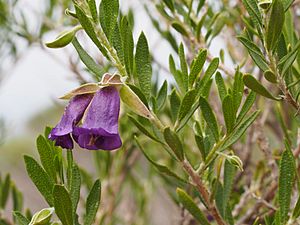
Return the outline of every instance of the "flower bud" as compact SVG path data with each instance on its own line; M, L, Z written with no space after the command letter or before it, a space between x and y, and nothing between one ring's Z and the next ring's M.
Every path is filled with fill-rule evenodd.
M51 217L54 211L54 208L46 208L34 214L30 223L28 224L31 225L45 225L49 224Z
M227 160L228 160L229 163L236 167L241 171L243 171L243 163L239 157L233 154L235 153L231 152L230 154L225 154L221 152L218 152L216 153L222 156Z
M145 105L133 91L125 84L121 87L120 91L120 95L121 99L132 111L141 116L150 119L154 118L153 117L151 113Z
M272 0L259 0L258 4L260 8L261 7L264 11L265 10L269 9L270 5L272 4Z
M227 157L227 159L230 163L231 164L238 168L240 171L243 171L243 163L239 157L235 155L231 155Z
M67 8L65 11L65 14L68 16L70 16L76 19L78 19L76 13L71 11Z
M46 46L50 48L60 48L64 47L70 43L71 43L75 35L78 30L82 29L82 27L80 26L76 26L76 27L69 31L65 31L60 34L54 41L46 43Z

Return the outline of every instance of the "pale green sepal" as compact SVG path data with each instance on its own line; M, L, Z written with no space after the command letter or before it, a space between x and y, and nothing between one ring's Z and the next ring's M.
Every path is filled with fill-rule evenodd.
M100 89L100 86L96 83L89 83L82 85L61 97L59 98L61 99L68 100L77 95L88 94L92 94L96 92Z
M153 117L151 113L148 109L135 93L130 89L130 87L125 84L121 86L120 92L120 96L122 101L135 113L143 117L150 119L154 118Z

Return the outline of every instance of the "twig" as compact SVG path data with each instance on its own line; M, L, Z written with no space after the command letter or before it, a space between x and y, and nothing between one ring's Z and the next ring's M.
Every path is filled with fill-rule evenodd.
M112 195L113 195L109 205L107 208L106 212L101 211L103 210L98 210L97 214L97 218L96 216L98 222L95 222L95 224L100 224L100 222L103 218L102 217L104 216L110 219L115 210L117 206L116 201L117 201L116 194L117 193L119 193L122 186L130 170L133 166L138 160L139 157L141 156L140 151L138 151L132 150L134 151L130 157L125 161L123 166L122 173L119 178L117 183L114 183L113 186Z
M278 209L264 199L262 199L262 198L258 196L253 193L252 192L252 197L256 199L256 200L264 205L269 208L275 211L279 210Z
M254 206L249 210L246 213L240 220L238 220L236 224L238 225L249 224L248 222L259 210L264 204L263 204L261 200L260 202L256 202ZM275 194L276 189L277 191L278 184L275 180L271 185L271 186L268 190L264 195L262 198L265 201L267 201L273 198Z
M245 206L248 200L251 193L250 189L248 188L246 188L245 192L241 195L239 203L235 205L235 206L232 212L233 217L235 217L239 215L242 210Z
M273 179L277 179L277 168L276 163L273 157L272 152L270 148L269 142L267 137L265 136L262 128L262 124L260 122L256 122L258 123L255 123L257 139L256 139L260 150L262 151L270 168Z
M210 201L210 194L202 182L201 178L200 177L194 170L188 161L184 160L182 163L182 165L185 170L189 175L194 183L195 186L201 195L204 201L204 202L211 214L219 225L226 225L219 213L214 203Z

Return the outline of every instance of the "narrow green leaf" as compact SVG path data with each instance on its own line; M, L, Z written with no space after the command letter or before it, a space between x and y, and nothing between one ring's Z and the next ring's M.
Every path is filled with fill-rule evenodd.
M295 0L281 0L283 1L283 5L286 12L287 11L294 1Z
M173 56L170 53L169 58L169 67L170 71L172 74L178 86L180 91L183 93L187 92L186 91L184 84L182 75L176 68Z
M174 1L172 0L163 0L163 1L169 9L173 12L174 10Z
M274 0L273 4L272 5L271 13L270 17L268 21L266 32L266 46L268 50L274 50L277 45L279 38L280 38L284 23L285 16L284 7L282 1L283 0Z
M128 116L128 117L141 132L153 140L157 141L157 142L161 143L161 141L156 138L152 133L145 128L145 126L135 119L133 116L129 115Z
M237 121L238 124L244 117L251 108L254 103L256 99L256 93L253 91L251 91L247 97L240 111L236 121Z
M13 210L16 211L22 211L23 207L23 196L21 192L19 191L15 185L14 183L12 186L12 192L13 206Z
M223 206L224 214L222 215L226 215L226 212L228 204L233 187L235 174L236 174L236 167L230 163L226 160L225 159L224 170L224 176L223 181L224 185L223 190Z
M99 13L100 18L99 18L101 26L108 40L111 40L115 27L117 23L117 20L119 12L119 0L102 0L100 4Z
M201 18L197 24L195 31L196 29L196 36L197 40L200 40L201 34L202 29L205 21L207 17L208 13L206 12Z
M251 124L252 124L259 114L259 111L256 111L254 112L248 116L241 122L240 122L238 126L236 126L232 133L228 136L224 142L225 143L221 146L221 150L223 150L229 147L237 141L239 140L239 139L244 133Z
M191 108L194 103L196 96L196 90L193 89L193 90L188 91L185 95L180 105L180 106L178 114L178 121L180 121L187 115Z
M234 225L234 219L232 213L233 209L232 208L228 203L227 206L225 209L225 216L224 214L225 219L229 224L230 225Z
M94 221L100 204L101 194L101 184L100 180L96 180L87 198L86 207L86 214L84 220L84 225L92 225Z
M86 32L90 38L98 48L105 57L109 59L107 52L107 51L100 42L98 38L96 32L95 34L94 28L92 23L85 13L79 6L75 4L76 15L77 15L79 21L83 28Z
M188 67L185 55L184 47L182 43L181 43L179 47L178 53L179 55L181 68L182 74L182 78L184 86L186 91L188 90Z
M278 67L281 68L282 68L281 73L284 77L285 74L288 70L292 66L298 55L299 50L300 46L300 42L299 40L293 49L293 50L288 53L288 54L281 58L278 64Z
M238 36L237 38L247 49L249 53L249 54L257 66L263 71L269 70L268 69L268 64L264 56L259 48L256 44L249 40L244 36Z
M176 21L172 22L171 26L178 32L184 36L188 36L188 33L185 28L182 24Z
M209 81L218 68L219 64L219 58L213 58L210 63L204 74L203 78L200 80L199 87L200 85L199 92L201 93L203 89L207 82L209 82Z
M0 208L4 209L7 203L8 198L11 186L11 181L10 176L11 175L7 174L3 183L1 186L1 197Z
M72 43L78 54L81 60L91 72L95 74L98 78L100 80L103 74L102 69L94 60L84 49L78 41L76 37L75 36L72 42Z
M221 32L223 28L226 24L228 19L228 13L226 12L221 12L219 16L216 19L214 23L214 26L212 27L211 34L211 39L215 37Z
M290 203L292 194L292 190L295 177L295 162L293 154L290 149L286 149L282 154L281 161L280 159L279 180L279 189L278 193L279 197L280 219L282 225L287 223L289 217L288 214L290 207Z
M189 87L192 87L195 81L201 72L203 67L206 60L207 54L207 50L205 49L203 50L201 50L195 60L191 68L191 70L189 76Z
M205 120L214 137L215 141L218 141L219 139L219 133L217 121L215 116L207 100L202 97L201 96L199 102L202 113Z
M224 207L223 207L225 203L223 201L223 186L219 180L217 178L214 183L215 188L214 186L215 191L214 189L215 194L214 195L216 203L216 205L222 217L224 217L224 214L223 214L225 210L224 211Z
M183 147L181 142L177 134L168 127L164 129L164 136L165 140L169 146L173 151L174 153L181 162L184 158Z
M52 152L52 150L46 139L41 135L39 135L36 141L37 150L38 150L41 162L43 166L43 167L47 173L53 180L55 183L56 179L56 170L54 164L54 152Z
M285 120L283 116L283 110L284 110L282 106L278 103L275 108L276 109L275 111L275 115L278 122L283 132L286 139L290 141L291 141L290 138L289 129L287 127Z
M293 58L293 55L297 52L299 51L300 45L300 41L297 42L297 43L291 51L283 57L282 57L278 63L278 66L281 67L291 58Z
M204 5L205 4L205 0L200 0L197 7L197 14L198 14Z
M142 32L139 38L136 49L136 53L135 60L137 76L138 78L140 87L142 91L148 100L150 98L151 90L151 85L152 69L150 55L147 40L143 32Z
M126 17L123 17L121 21L120 30L124 55L125 67L128 75L131 76L133 73L134 52L133 54L134 47L134 42L133 38L132 29Z
M53 192L54 204L55 212L58 217L62 223L64 225L73 225L73 215L72 204L70 196L68 192L63 185L54 185Z
M139 147L146 158L159 172L165 175L175 178L179 181L184 183L188 183L187 181L180 177L175 173L167 167L163 165L157 163L153 160L151 159L142 146L138 140L136 136L135 139L135 140L138 146Z
M157 108L159 111L162 107L163 108L164 105L167 97L168 85L167 81L164 81L164 82L158 93L157 100Z
M71 169L70 188L70 196L72 204L73 214L73 218L77 217L76 216L76 212L78 203L80 198L80 194L81 178L80 171L78 167L74 162Z
M193 216L201 225L210 225L210 224L206 217L199 208L194 201L191 196L190 196L183 190L179 188L177 188L176 191L180 202Z
M251 19L257 27L258 26L262 26L262 17L259 8L258 8L256 0L242 0L243 3L249 14Z
M274 73L275 72L270 71L272 70L268 70L264 72L264 76L266 80L272 83L277 83L277 78Z
M202 158L203 161L207 160L206 159L207 153L205 147L205 138L201 135L195 135L195 139L197 146L200 151Z
M87 0L87 1L89 8L90 11L93 19L96 24L98 20L98 15L97 11L96 2L95 0Z
M115 49L117 53L118 58L119 58L121 63L125 65L124 52L122 40L120 28L118 23L116 21L116 26L115 24L111 40L112 44Z
M234 78L233 91L232 95L233 99L234 113L235 115L240 106L242 99L244 91L243 75L242 74L239 70L239 67L236 71Z
M284 31L281 36L278 42L277 50L278 60L279 61L285 56L288 54L287 45L286 38L285 36L288 31ZM287 22L287 18L285 21L285 25ZM291 29L290 27L289 29ZM294 32L293 30L292 32Z
M180 97L178 95L176 91L176 89L172 89L174 90L171 92L170 98L170 102L171 114L173 122L175 122L178 116L178 114L181 103Z
M30 222L25 216L20 213L22 212L14 211L13 214L14 219L16 220L17 225L28 225Z
M44 197L47 202L50 206L53 206L53 199L52 190L54 186L54 182L52 180L39 164L31 157L26 155L25 154L24 158L26 166L26 169L29 176L39 191Z
M213 79L211 79L207 81L206 84L204 84L203 88L199 88L198 91L200 90L200 95L206 99L208 99L208 98L210 94L211 86L212 88Z
M275 100L280 100L280 98L277 98L272 95L264 86L251 75L249 74L247 74L243 76L243 80L246 86L257 93L267 98L269 98Z
M231 133L232 130L234 126L235 120L235 112L233 98L231 95L227 95L224 99L222 103L223 114L226 127L227 131L227 134Z
M215 77L216 85L217 85L218 91L221 101L221 103L226 96L227 94L227 91L224 80L220 72L217 72Z

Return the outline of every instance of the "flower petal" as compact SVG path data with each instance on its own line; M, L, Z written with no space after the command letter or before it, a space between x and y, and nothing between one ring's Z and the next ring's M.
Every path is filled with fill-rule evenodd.
M118 134L118 122L120 106L120 99L119 94L116 88L109 86L111 87L105 87L99 90L95 95L89 107L84 121L83 122L82 128L92 129L93 128L101 128L108 133L113 134Z
M86 95L79 95L72 98L65 110L65 111L60 121L57 125L57 126L53 128L49 136L49 139L54 140L56 141L56 145L60 146L64 148L73 148L73 143L70 134L73 130L74 125L80 121L93 96L94 95L88 94Z
M80 147L91 150L96 150L100 149L105 150L113 150L121 147L122 146L122 142L120 137L119 134L116 134L108 136L104 136L93 134L93 133L91 130L89 133L85 133L78 136L80 137L74 138L76 140L77 138L77 141Z
M70 134L65 134L67 135L59 136L51 136L50 140L55 140L55 145L58 146L59 146L66 149L73 149L74 146L73 141Z
M81 127L74 127L73 135L78 144L83 148L94 150L99 149L108 150L112 150L118 148L122 145L120 137L118 131L118 122L120 106L120 99L118 91L115 87L109 86L101 89L96 93L87 110L83 123Z

